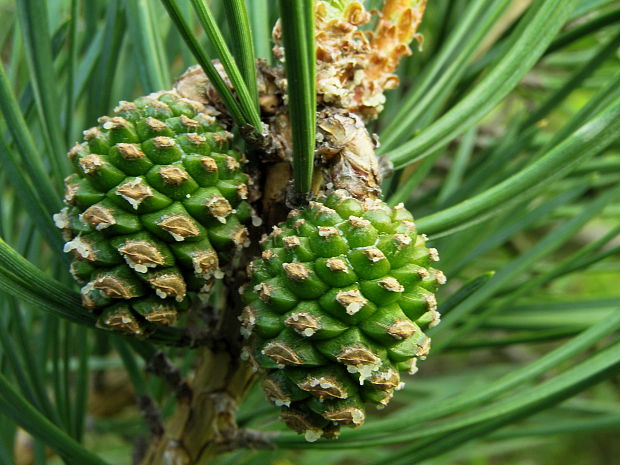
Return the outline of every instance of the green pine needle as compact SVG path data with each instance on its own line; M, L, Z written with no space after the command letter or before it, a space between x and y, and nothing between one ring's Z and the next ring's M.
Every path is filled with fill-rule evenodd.
M301 0L280 0L279 2L288 89L288 105L291 128L293 139L293 174L295 191L299 201L305 199L310 189L313 171L316 128L316 96L314 28L314 18L312 3Z
M161 0L172 20L188 46L222 99L226 105L233 119L237 125L242 126L250 123L244 116L240 106L202 47L199 44L194 35L192 30L183 15L176 0Z
M241 73L225 41L214 17L209 7L204 0L191 0L198 17L228 76L237 95L240 107L245 119L254 127L257 132L262 132L262 125L258 111L258 98L255 87L255 82L256 78L251 76L253 74L251 69L246 69L247 77L252 83L253 92L249 90L248 85L244 81ZM242 29L236 32L241 35L240 41L247 40L251 37L246 28L245 33ZM248 58L244 57L243 66L253 68L252 64L248 62ZM244 48L245 54L252 49L246 44ZM235 15L241 21L242 13L238 11ZM232 3L226 9L236 8ZM252 56L251 63L254 61Z
M83 465L108 465L108 463L91 452L53 424L14 389L9 381L4 375L0 373L0 411L35 437L41 440L67 458L70 462L75 461Z
M535 3L513 33L515 38L509 50L504 53L501 59L484 77L469 94L443 116L412 140L390 150L389 157L396 167L402 167L425 157L450 140L464 132L476 123L497 105L517 84L543 53L553 38L565 22L576 0L544 0Z
M230 30L235 32L238 36L238 40L232 42L231 47L234 53L235 61L238 63L241 74L250 96L258 112L259 110L257 83L256 64L254 53L254 49L253 38L247 6L244 0L232 0L224 3L224 9L226 13Z

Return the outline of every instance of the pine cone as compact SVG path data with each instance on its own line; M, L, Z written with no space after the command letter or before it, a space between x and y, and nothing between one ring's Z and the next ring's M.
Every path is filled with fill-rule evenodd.
M282 407L282 417L289 427L311 440L321 437L335 437L341 425L359 426L364 422L366 401L383 408L402 385L399 374L401 370L415 371L416 361L428 354L431 342L422 330L439 322L434 292L445 280L444 274L430 266L438 258L436 250L425 247L425 237L417 234L411 214L401 205L391 208L382 201L369 199L361 202L340 189L326 199L314 202L302 210L292 210L289 219L274 230L262 243L262 257L249 264L251 283L244 295L248 304L241 315L242 334L250 338L247 353L267 374L263 385L268 398Z
M98 324L102 327L142 335L146 322L171 325L179 312L187 309L195 298L206 295L214 279L224 276L220 267L223 257L218 252L248 245L248 232L244 224L254 214L246 201L248 177L241 172L244 156L228 146L233 135L224 130L215 116L217 112L195 101L178 97L174 92L161 92L129 102L121 102L112 117L101 117L98 126L84 131L84 142L73 146L68 155L77 172L66 179L65 207L55 218L57 226L62 229L67 240L64 250L75 256L70 273L83 285L81 293L85 307L99 314Z

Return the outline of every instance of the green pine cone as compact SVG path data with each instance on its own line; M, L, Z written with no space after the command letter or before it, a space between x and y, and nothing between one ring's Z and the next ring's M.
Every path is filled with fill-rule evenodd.
M223 259L218 252L248 245L248 231L244 225L254 213L247 201L248 177L240 170L245 157L228 146L232 135L221 127L212 111L198 102L179 97L171 92L162 92L119 104L113 117L100 117L98 126L84 131L84 141L74 146L68 154L77 172L66 179L65 207L54 219L68 241L64 250L75 255L70 272L83 286L81 290L84 306L98 313L101 327L137 334L143 333L147 322L172 325L179 311L186 310L194 299L203 297L214 280L223 276L220 266Z
M288 219L262 241L262 257L252 262L249 268L251 282L244 294L247 304L241 316L242 334L250 339L246 354L267 373L263 385L269 399L282 407L282 417L289 427L311 439L336 437L341 425L360 426L365 420L365 403L371 403L380 408L388 404L395 391L402 387L399 372L404 369L415 372L417 359L428 355L430 340L422 331L440 322L434 293L445 280L444 274L430 266L438 258L436 250L426 248L424 235L417 235L411 214L401 205L391 208L380 200L359 201L340 190L300 211L292 210Z

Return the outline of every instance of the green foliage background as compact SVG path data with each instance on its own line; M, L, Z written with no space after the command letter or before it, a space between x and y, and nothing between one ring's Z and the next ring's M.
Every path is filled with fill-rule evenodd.
M382 137L380 152L396 166L383 191L391 203L405 202L442 255L441 265L449 280L439 299L444 322L434 330L432 354L389 409L376 412L362 429L343 432L341 440L311 444L283 429L259 389L253 391L238 414L241 426L282 433L275 438L276 451L237 451L220 457L217 464L415 464L611 464L618 457L620 329L620 188L620 3L606 0L431 0L423 23L424 47L400 66L401 88L389 93L386 110L372 128ZM219 56L226 43L250 43L246 28L232 39L225 15L232 2L210 2L216 25L220 25L225 43L205 34L189 2L174 2L190 26L180 34L159 2L130 0L0 0L0 233L0 465L12 465L29 450L35 464L129 464L133 441L147 434L143 420L132 405L109 416L96 415L92 400L98 383L115 376L158 401L165 416L174 410L174 401L161 381L144 373L144 356L179 339L180 330L158 331L147 341L137 342L92 329L93 317L81 309L51 217L61 206L62 178L69 172L64 153L88 126L120 101L168 87L187 66ZM269 32L279 12L275 1L248 0L255 55L269 59ZM187 349L164 349L187 373L193 360ZM248 100L238 99L240 118L253 122L251 85ZM300 115L300 140L309 137L312 115ZM38 439L30 443L15 440L17 424ZM295 160L299 176L308 175L307 160ZM61 454L47 456L45 444ZM310 98L300 90L290 98Z

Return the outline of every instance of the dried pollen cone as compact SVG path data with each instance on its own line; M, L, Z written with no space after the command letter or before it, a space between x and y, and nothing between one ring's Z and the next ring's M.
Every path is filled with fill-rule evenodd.
M420 45L423 37L417 32L426 6L426 0L385 0L382 11L366 12L362 2L351 0L322 0L315 3L317 60L317 93L320 101L359 114L366 122L375 119L381 111L385 102L384 91L397 87L399 80L394 73L401 59L412 54L409 44L416 39ZM283 57L283 51L279 44L281 32L277 25L273 33L276 44L274 51L277 57ZM361 29L372 20L374 14L378 15L374 30Z
M179 311L189 308L192 299L205 295L214 279L224 276L220 268L223 258L218 252L248 245L248 231L244 225L254 214L246 201L248 177L242 171L243 156L228 145L233 135L222 128L212 110L198 102L182 98L172 92L161 92L129 102L121 102L111 117L105 116L99 119L99 125L84 131L84 140L72 148L68 155L77 172L66 179L65 208L53 218L66 237L65 251L75 256L70 273L83 285L81 293L84 306L98 314L101 327L137 334L144 332L145 323L173 324Z
M341 425L356 427L364 423L366 402L383 408L402 385L399 374L401 370L415 371L417 360L429 354L430 342L423 330L440 322L435 297L436 288L445 282L444 274L431 266L438 258L436 250L425 247L425 236L417 234L411 214L401 205L392 208L380 200L357 201L344 190L338 190L325 199L314 202L302 210L292 210L287 221L275 229L262 243L262 257L249 264L251 282L245 293L246 305L241 316L242 334L249 338L247 355L267 373L263 386L269 399L282 408L282 417L289 427L311 440L321 437L335 437Z

